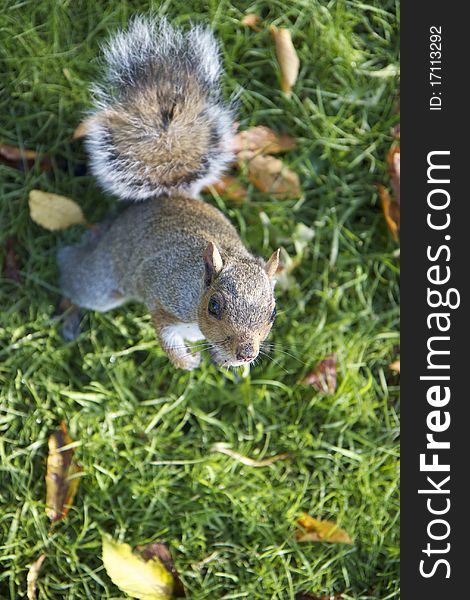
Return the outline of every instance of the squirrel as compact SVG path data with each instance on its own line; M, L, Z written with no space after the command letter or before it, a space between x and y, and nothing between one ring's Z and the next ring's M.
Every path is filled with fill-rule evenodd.
M187 343L205 339L214 363L227 368L249 364L258 356L261 344L270 332L276 313L274 294L274 275L279 265L279 249L267 261L253 256L243 244L235 228L219 210L201 200L198 195L203 187L218 180L226 167L233 159L232 149L234 109L223 101L220 86L221 66L219 45L209 28L194 25L186 32L172 25L164 18L137 16L127 30L116 33L104 50L106 70L103 80L91 88L97 102L87 121L88 129L85 141L93 173L103 188L123 200L131 201L117 217L98 226L97 231L88 232L78 245L62 247L58 254L62 295L78 307L105 312L133 299L144 302L150 312L161 346L176 367L189 370L199 367L200 352L192 352Z

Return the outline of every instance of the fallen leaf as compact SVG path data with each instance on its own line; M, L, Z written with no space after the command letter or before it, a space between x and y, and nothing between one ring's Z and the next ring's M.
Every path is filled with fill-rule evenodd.
M13 162L25 160L34 160L37 156L37 152L32 150L24 149L11 145L5 144L0 144L0 156L9 162Z
M46 485L46 514L53 523L62 519L66 516L72 504L80 482L80 478L73 476L81 471L80 467L73 459L74 450L70 448L64 451L60 450L65 446L70 445L73 441L69 434L65 421L61 421L60 430L50 435L48 442L49 452L47 462Z
M146 562L156 557L162 561L168 571L172 574L174 581L173 597L184 597L186 596L183 584L174 565L173 559L166 543L162 542L155 543L152 543L141 546L137 546L136 550L141 553L142 557Z
M300 62L292 41L290 30L283 28L278 28L272 24L269 28L275 42L277 59L280 68L281 76L281 89L289 96L298 76Z
M233 145L234 152L238 155L239 160L248 159L257 154L275 154L291 150L296 147L296 139L289 135L284 133L277 133L268 127L262 126L255 126L243 131L241 131L234 136Z
M211 452L218 452L224 454L245 465L253 467L263 467L268 466L279 460L285 460L291 456L287 453L283 453L272 456L264 459L258 460L250 458L230 449L223 444L219 443L211 447Z
M108 536L104 536L102 546L102 560L107 573L113 582L119 589L133 598L144 600L170 600L173 596L174 580L173 575L169 572L160 558L155 554L147 561L133 552L130 546L125 543L118 543Z
M74 131L72 137L74 140L82 138L89 134L93 121L97 117L93 116L85 119L81 122L79 124Z
M66 197L50 193L43 192L39 190L32 190L29 195L29 201L30 215L33 221L47 229L52 231L65 229L71 225L80 224L86 224L82 210L76 202Z
M28 600L36 600L37 581L42 564L46 557L46 554L41 554L37 560L33 562L29 569L27 576L27 596Z
M258 154L246 163L248 173L248 177L255 187L261 191L270 194L278 199L293 199L301 197L302 193L298 174L287 167L281 160L269 155L265 156Z
M394 196L394 201L400 205L400 145L393 145L390 150L387 157L387 161L389 168L390 182Z
M210 191L212 187L216 192L234 202L241 204L246 201L248 194L247 188L235 177L230 175L226 175L220 179L220 180L204 189L203 191Z
M390 370L391 370L396 373L400 374L400 360L396 360L389 365Z
M8 238L6 241L6 251L3 269L3 274L5 278L16 283L20 283L21 280L19 267L18 260L15 250L15 242L13 238Z
M246 26L250 28L256 32L260 32L261 30L259 26L258 28L258 25L260 18L258 15L254 14L248 14L242 19L241 23Z
M47 156L43 155L41 158L35 150L24 149L8 144L0 144L0 161L9 166L18 170L22 171L26 168L24 167L31 168L36 164L37 159L39 159L39 170L44 171L52 169L51 159Z
M324 521L315 519L306 513L305 513L297 520L297 524L302 528L296 531L295 536L296 540L300 542L318 542L341 543L352 544L353 542L349 535L335 523L330 521Z
M398 233L400 226L400 205L396 202L392 200L388 191L383 185L379 184L377 187L384 216L386 222L394 240L398 241Z
M312 371L307 374L301 383L305 385L311 385L324 394L333 394L336 389L337 379L336 375L337 363L336 353L331 353L318 363Z

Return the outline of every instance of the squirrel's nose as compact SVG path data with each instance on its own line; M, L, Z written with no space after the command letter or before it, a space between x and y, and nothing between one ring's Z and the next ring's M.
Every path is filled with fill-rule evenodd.
M239 346L238 347L236 353L237 360L244 361L248 362L256 358L256 352L252 344L244 344Z

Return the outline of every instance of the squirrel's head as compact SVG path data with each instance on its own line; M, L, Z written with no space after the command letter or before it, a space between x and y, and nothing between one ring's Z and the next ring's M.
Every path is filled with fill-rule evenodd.
M261 344L270 332L276 313L273 291L273 278L279 263L279 250L275 252L266 263L247 257L231 258L225 265L217 247L211 241L204 254L204 291L198 314L199 328L211 345L211 354L216 363L222 366L239 366L251 362L258 356Z

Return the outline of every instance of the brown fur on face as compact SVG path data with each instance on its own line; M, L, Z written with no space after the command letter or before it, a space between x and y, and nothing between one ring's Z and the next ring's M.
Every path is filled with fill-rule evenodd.
M223 366L237 366L253 361L259 354L260 346L271 330L275 305L271 277L277 267L278 253L274 254L265 266L255 259L231 259L223 264L217 249L210 243L205 255L206 272L205 277L205 288L198 312L198 325L207 340L212 343L211 355L215 362ZM211 312L211 308L218 307L216 315Z

